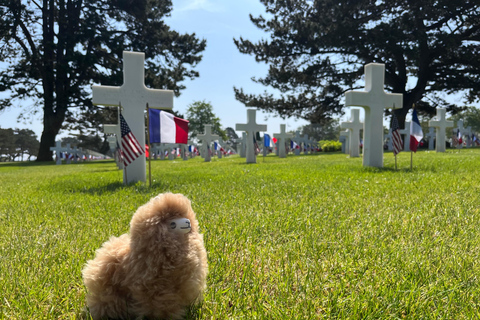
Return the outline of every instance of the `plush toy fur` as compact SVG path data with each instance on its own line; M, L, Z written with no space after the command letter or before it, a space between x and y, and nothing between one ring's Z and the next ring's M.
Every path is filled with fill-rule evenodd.
M130 223L130 234L125 234L119 237L111 237L96 253L96 257L88 262L82 272L84 283L87 289L87 303L92 319L152 319L178 319L184 316L186 307L195 302L199 301L206 284L207 268L207 257L203 242L203 236L199 233L198 222L187 198L180 194L165 193L153 198L146 204L137 209ZM176 233L169 229L168 221L177 218L188 218L191 223L191 231L186 234Z

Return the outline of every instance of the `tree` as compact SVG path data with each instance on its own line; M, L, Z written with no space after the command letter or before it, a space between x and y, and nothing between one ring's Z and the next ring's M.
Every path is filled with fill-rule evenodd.
M225 142L229 145L230 145L235 149L237 148L237 144L236 140L240 138L238 136L237 134L233 128L229 127L228 126L225 130L225 135L226 133L227 138Z
M222 137L225 141L227 138L225 131L221 127L220 120L213 112L213 107L211 104L204 101L196 101L191 104L187 106L186 118L189 122L189 139L195 138L198 134L202 134L205 132L204 125L207 124L212 124L212 133L216 134Z
M33 130L27 129L15 129L14 131L15 141L15 145L17 149L17 153L20 157L22 161L24 154L28 154L28 161L34 155L38 154L39 142Z
M76 147L90 150L104 154L106 154L110 150L105 134L103 140L98 133L94 135L88 135L80 134L75 136L71 136L62 138L62 143L64 144L69 143L71 147Z
M435 107L447 107L447 111L456 112L459 106L444 101L443 93L465 92L468 101L478 101L480 90L480 44L480 8L477 1L425 0L410 1L330 0L260 0L265 6L270 18L249 16L254 25L270 34L271 40L262 40L255 43L242 38L233 40L241 53L253 55L257 62L264 62L270 65L267 77L252 80L278 90L280 95L266 93L259 95L245 93L242 89L234 88L236 98L247 106L252 106L284 116L295 116L309 120L313 123L342 114L342 101L345 91L364 88L364 82L359 80L364 74L364 65L372 62L385 64L385 86L388 92L403 93L403 107L395 111L402 128L409 109L415 104L419 112L435 115Z
M72 125L79 129L98 126L102 118L97 112L100 108L92 106L90 98L90 88L93 83L120 85L124 82L121 63L123 50L144 51L146 59L146 85L156 88L174 90L177 97L185 86L180 83L187 78L194 79L200 75L193 69L203 57L199 54L205 49L206 41L197 39L195 34L180 34L170 29L162 20L171 13L172 7L171 0L46 0L40 1L0 0L0 61L8 63L8 67L0 72L0 91L7 91L11 94L7 98L0 101L0 110L12 106L12 101L19 99L32 99L39 108L35 112L43 111L43 122L44 126L37 161L49 161L53 158L50 148L55 142L55 138L62 126Z
M464 127L466 127L471 126L472 130L472 132L476 133L480 133L480 109L476 108L472 106L469 106L463 111L451 117L451 121L452 119L456 124L461 118L464 122Z
M318 141L325 140L338 140L340 128L338 119L326 119L320 124L312 124L300 127L299 130L302 136L306 134L310 137Z
M16 153L15 141L14 130L10 128L4 129L0 128L0 160L3 161L13 161L15 157Z

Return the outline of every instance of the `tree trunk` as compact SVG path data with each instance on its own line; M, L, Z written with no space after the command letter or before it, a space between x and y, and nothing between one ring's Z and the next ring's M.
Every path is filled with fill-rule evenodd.
M40 143L39 150L36 161L53 161L53 151L50 150L50 147L55 147L55 140L58 133L61 125L59 126L55 126L54 116L50 116L44 115L44 129L42 133ZM44 112L46 113L45 107Z
M44 50L42 67L41 72L43 90L44 110L44 120L43 125L44 127L41 138L38 156L36 161L53 161L53 153L49 148L55 146L55 139L60 129L62 121L58 126L56 119L56 116L54 106L55 102L54 97L55 72L54 63L55 55L54 32L54 15L55 5L54 0L43 0L43 30Z

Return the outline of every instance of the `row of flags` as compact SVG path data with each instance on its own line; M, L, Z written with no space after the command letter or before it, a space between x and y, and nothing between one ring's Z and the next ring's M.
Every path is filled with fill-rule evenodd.
M412 115L412 121L410 125L410 151L416 152L419 144L423 137L423 133L418 117L416 109L414 109ZM398 119L394 113L392 116L392 137L393 153L395 156L403 150L403 143L399 132L399 128ZM460 129L457 129L452 138L452 143L453 147L463 144L462 134ZM480 146L480 140L472 132L471 140Z
M65 152L59 152L57 156L61 159L65 159L72 160L77 159L88 160L99 159L103 159L100 157L96 157L92 155L86 155L80 156L77 154Z

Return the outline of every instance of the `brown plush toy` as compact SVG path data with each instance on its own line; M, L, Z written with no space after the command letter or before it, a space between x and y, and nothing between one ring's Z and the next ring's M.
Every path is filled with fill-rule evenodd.
M133 216L130 225L130 233L111 238L97 250L95 258L89 261L82 272L84 283L87 289L87 305L93 319L132 319L145 317L149 319L178 319L184 316L186 307L202 299L202 292L206 286L206 278L208 269L206 252L196 219L189 200L181 194L165 193L153 198L146 204L140 207Z

